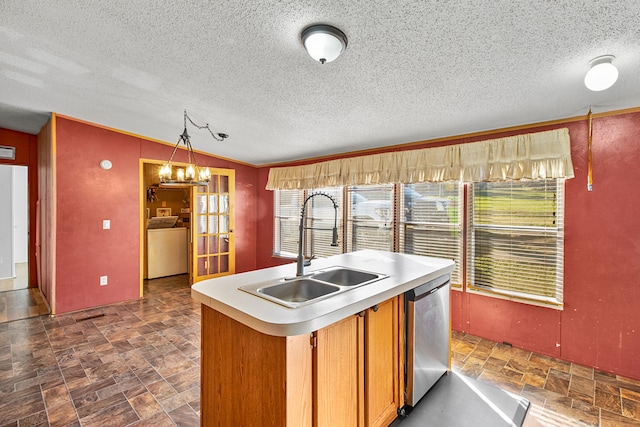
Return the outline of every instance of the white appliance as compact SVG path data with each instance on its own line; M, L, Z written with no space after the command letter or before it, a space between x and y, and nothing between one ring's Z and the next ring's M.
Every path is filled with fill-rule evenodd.
M159 228L147 230L147 262L148 272L147 276L149 279L186 273L188 272L188 249L187 228L178 227L176 228Z

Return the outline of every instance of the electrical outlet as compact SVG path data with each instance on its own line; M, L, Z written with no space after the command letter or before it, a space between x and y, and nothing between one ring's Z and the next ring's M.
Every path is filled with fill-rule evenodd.
M110 220L103 220L103 229L110 229Z
M108 284L108 276L100 276L100 286L103 286Z

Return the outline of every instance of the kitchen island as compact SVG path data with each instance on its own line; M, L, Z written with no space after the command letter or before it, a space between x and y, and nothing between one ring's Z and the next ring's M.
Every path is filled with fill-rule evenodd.
M250 284L265 283L295 276L295 265L291 264L203 281L192 285L192 297L202 303L201 425L345 426L388 425L395 417L395 410L403 404L403 293L431 280L450 273L454 267L454 261L380 251L365 250L313 261L306 273L338 266L376 273L383 276L379 280L296 308L290 308L237 289Z

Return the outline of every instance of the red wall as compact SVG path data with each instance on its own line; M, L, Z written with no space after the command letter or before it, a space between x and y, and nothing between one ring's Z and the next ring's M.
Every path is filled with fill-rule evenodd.
M545 308L452 290L452 324L455 329L500 342L509 342L515 346L640 380L640 231L640 199L636 188L640 175L637 168L640 163L640 113L630 113L593 119L593 192L586 191L588 126L586 120L458 139L446 143L451 144L483 140L562 127L568 127L570 132L575 178L566 181L565 231L564 310ZM258 220L257 268L264 268L281 262L270 257L273 239L272 192L264 190L269 167L260 169L258 203L262 210ZM410 146L414 149L436 144ZM395 147L386 150L399 150Z
M56 249L56 312L60 313L132 299L139 298L140 272L140 213L139 158L166 160L169 156L173 147L58 116L57 120L56 171L57 234ZM255 194L257 172L255 168L199 154L198 161L207 166L236 169L236 272L255 269L255 249L256 245ZM114 166L109 170L100 169L98 162L108 158ZM103 275L108 275L108 286L100 286L98 278ZM101 222L105 219L111 220L111 228L103 231Z
M14 147L16 148L16 156L15 160L0 160L0 164L26 166L28 167L29 215L29 251L28 255L29 269L29 287L37 287L36 260L35 258L36 246L35 238L36 234L36 210L35 208L38 197L38 177L37 136L16 131L0 128L0 145Z

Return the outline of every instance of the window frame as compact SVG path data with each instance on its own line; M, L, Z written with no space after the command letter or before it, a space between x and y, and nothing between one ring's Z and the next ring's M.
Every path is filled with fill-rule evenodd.
M557 233L556 264L556 294L554 298L538 297L532 294L522 294L474 285L475 256L476 252L474 230L479 227L473 224L474 210L474 184L458 182L458 225L451 224L447 227L458 227L459 261L455 259L459 273L459 284L452 282L452 289L491 297L562 310L564 294L564 213L565 179L553 179L557 191L557 224L555 228ZM391 187L392 213L389 251L401 252L401 228L408 224L402 214L403 190L405 184L396 184ZM347 253L354 245L347 240L351 237L349 230L354 221L350 216L352 211L351 199L350 186L340 187L343 203L339 201L340 211L338 221L339 253ZM278 231L280 226L276 222L283 216L278 216L279 210L277 192L282 191L296 191L300 193L300 204L295 211L297 212L296 221L298 221L302 204L308 195L324 189L312 190L274 190L274 229L273 256L291 259L296 257L298 253L278 252L277 248L282 246L282 242L276 241L279 237ZM306 235L306 256L310 255L312 239ZM297 249L297 226L296 224L295 246ZM484 226L481 228L492 228Z
M465 249L465 211L464 184L458 182L438 183L399 184L396 186L399 207L396 238L397 242L397 252L412 254L423 255L415 252L405 252L407 235L406 229L424 228L430 231L450 233L455 232L457 236L457 243L455 247L443 249L454 253L451 258L457 264L451 276L451 289L463 290L465 263L464 257ZM434 184L434 188L424 189L428 192L437 192L439 196L430 198L437 208L427 212L438 212L438 202L442 203L448 198L442 194L448 190L444 186L456 185L455 196L448 194L457 199L457 204L449 206L450 200L443 208L445 212L452 211L457 217L457 222L449 221L438 221L437 215L427 214L427 218L421 221L414 218L407 218L406 213L407 208L405 205L408 191L415 191L417 196L422 196L416 190L416 186L422 186L426 184ZM419 199L428 199L430 195ZM413 237L421 235L416 233ZM438 255L425 255L429 257ZM433 244L431 241L428 245Z
M565 184L564 179L551 179L545 181L555 181L555 209L554 213L555 227L545 226L493 224L474 224L475 210L475 184L468 184L466 207L467 213L466 235L467 242L466 269L466 288L468 292L503 299L562 310L564 297L564 210ZM531 292L520 292L508 287L514 288L519 285L499 285L491 287L474 283L478 246L476 242L476 230L524 236L537 236L543 238L553 236L556 243L554 250L555 274L554 297L537 294L530 288ZM508 255L528 252L526 248L519 252L516 247ZM535 250L529 249L530 254L535 254ZM520 181L510 182L512 186Z

